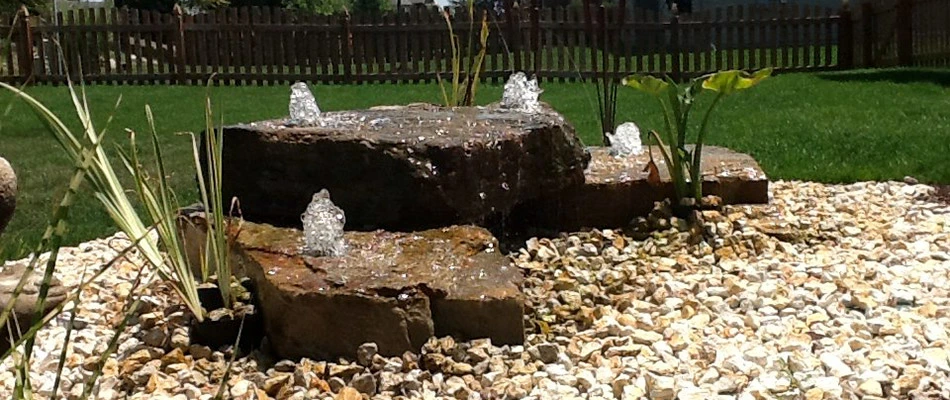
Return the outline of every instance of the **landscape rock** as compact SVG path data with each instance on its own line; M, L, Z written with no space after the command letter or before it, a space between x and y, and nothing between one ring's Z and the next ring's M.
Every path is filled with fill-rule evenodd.
M0 156L0 235L11 220L16 207L17 185L17 179L13 169L7 160Z
M325 188L332 194L334 203L346 212L347 230L370 230L413 231L469 223L480 223L488 217L509 211L516 205L548 195L584 182L583 172L589 158L569 123L551 109L538 113L525 113L490 107L448 109L430 105L380 107L368 110L322 113L318 124L303 127L286 125L285 121L269 121L225 127L223 174L224 198L240 197L243 216L249 220L285 226L299 226L299 217L314 194Z
M433 335L452 335L461 339L490 338L493 344L519 344L524 341L522 297L519 290L521 275L497 249L498 243L486 230L468 225L412 233L368 232L347 232L348 254L343 257L312 257L300 255L301 231L245 222L237 239L237 253L235 257L254 282L258 292L268 339L278 356L290 359L304 357L319 359L340 355L355 356L363 343L376 343L379 355L397 356L409 351L416 351Z
M645 168L650 159L650 151L618 157L609 154L609 149L600 147L589 148L591 159L585 172L583 185L568 188L556 196L545 196L541 201L528 203L515 209L510 219L526 226L571 231L592 228L618 228L627 226L634 218L648 215L656 203L674 195L667 168L658 148L651 146L655 162L660 172L661 182L658 186L648 182L648 174ZM717 146L705 146L703 152L703 194L718 196L724 204L764 204L769 202L769 181L755 160L750 156Z
M37 311L39 296L44 275L46 263L37 263L35 268L28 276L18 296L14 297L15 291L20 281L27 273L29 265L29 260L21 260L21 261L8 264L0 269L0 310L4 310L13 302L12 315L8 321L15 321L21 327L27 327L31 326ZM44 315L59 305L66 299L67 290L54 275L49 283L49 287L41 315ZM4 325L0 325L3 332L0 339L0 353L9 348L11 337L7 334L8 330ZM17 340L20 336L17 329L13 329L14 335L13 339Z

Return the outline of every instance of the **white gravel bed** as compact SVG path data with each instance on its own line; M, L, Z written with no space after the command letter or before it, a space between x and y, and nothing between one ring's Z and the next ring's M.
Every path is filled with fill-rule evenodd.
M526 275L527 322L532 327L526 345L496 347L486 340L459 343L450 338L432 339L420 355L386 358L375 354L373 345L361 346L359 360L272 360L260 351L235 361L225 391L234 399L417 398L485 399L508 398L557 399L879 399L950 398L950 206L936 199L930 186L890 182L837 185L782 181L773 183L770 206L736 206L705 214L710 243L687 245L687 234L675 230L681 221L667 221L673 228L640 241L611 230L565 235L559 239L533 239L513 258ZM168 288L159 283L131 294L145 299L145 307L121 336L117 353L108 360L91 396L100 399L209 399L221 383L229 354L188 343L186 313ZM84 291L63 374L61 393L68 399L78 398L98 356L107 346L140 269L133 254ZM81 275L113 257L128 241L118 235L62 250L57 275L66 286L75 286ZM69 317L65 314L40 332L31 369L38 396L49 397ZM0 369L0 398L9 398L14 377L9 360ZM155 277L145 270L145 282Z

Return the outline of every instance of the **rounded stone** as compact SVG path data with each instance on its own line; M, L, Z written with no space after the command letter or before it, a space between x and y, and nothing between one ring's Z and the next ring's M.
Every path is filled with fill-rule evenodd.
M0 234L4 229L12 218L16 205L17 183L16 176L11 165L4 158L0 157Z

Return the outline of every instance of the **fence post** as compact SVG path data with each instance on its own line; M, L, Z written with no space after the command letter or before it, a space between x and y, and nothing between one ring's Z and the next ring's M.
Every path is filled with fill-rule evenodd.
M173 26L172 26L176 49L175 56L176 68L175 75L177 84L182 85L186 83L185 71L186 67L186 55L184 19L183 13L179 4L176 4L173 9Z
M874 36L874 11L872 3L869 1L865 1L862 5L862 14L863 38L862 43L863 63L862 68L873 68L875 65L873 52L875 39Z
M540 27L540 0L535 0L532 2L531 15L531 38L533 69L535 78L540 80L541 60Z
M680 32L678 11L674 8L669 25L671 32L669 49L671 53L672 70L671 74L674 81L678 82L682 80L681 58L679 42Z
M596 31L593 25L593 19L590 0L583 0L584 22L586 39L587 41L587 52L590 56L591 62L591 68L593 72L593 78L595 82L598 77L597 71L598 67L596 54L597 54L597 39ZM580 73L583 81L587 81L588 77L584 75L583 64L579 64L582 65L578 72Z
M21 40L18 47L18 57L20 73L23 79L23 83L26 83L33 78L34 68L34 47L32 29L30 25L30 21L29 12L25 6L21 6L19 12L21 16L20 20Z
M511 6L507 9L509 28L509 42L510 50L514 58L513 67L514 71L523 71L522 57L521 24L521 17L520 6L509 0L508 3Z
M352 36L350 15L348 11L344 11L342 18L342 33L341 40L343 79L343 83L351 83L352 79L351 73L352 59Z
M897 4L895 25L896 27L898 62L900 66L910 66L913 62L913 31L912 20L913 0L899 0Z
M839 69L852 69L854 66L854 25L852 19L852 15L849 4L845 1L839 13L838 58L838 65Z

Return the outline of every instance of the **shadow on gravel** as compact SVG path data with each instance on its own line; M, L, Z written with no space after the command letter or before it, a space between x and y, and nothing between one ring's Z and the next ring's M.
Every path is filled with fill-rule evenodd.
M950 185L942 185L938 184L933 186L936 190L934 196L936 201L939 202L950 205Z

